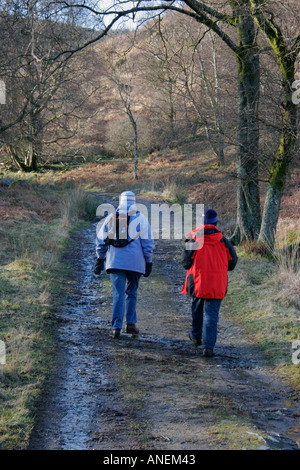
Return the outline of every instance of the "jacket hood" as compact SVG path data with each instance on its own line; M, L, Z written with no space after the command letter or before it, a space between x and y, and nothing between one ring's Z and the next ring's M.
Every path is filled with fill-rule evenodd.
M206 224L208 225L203 225L196 228L191 231L186 237L185 241L187 242L191 238L195 240L199 239L203 237L204 237L204 243L207 244L215 244L219 242L223 237L223 234L217 229L215 225L211 224Z
M125 213L132 214L136 213L137 209L136 202L135 194L130 191L126 191L122 193L121 194L119 198L119 205L117 209L120 213Z
M213 245L217 243L223 238L223 234L220 232L219 231L214 233L208 233L206 234L204 230L204 244L206 244Z

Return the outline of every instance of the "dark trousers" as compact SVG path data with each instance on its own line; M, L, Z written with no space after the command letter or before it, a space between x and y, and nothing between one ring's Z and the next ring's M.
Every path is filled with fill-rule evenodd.
M219 312L221 305L222 299L203 299L194 297L192 303L192 328L191 333L194 338L198 340L202 340L205 348L213 350L217 339L217 328L219 317Z

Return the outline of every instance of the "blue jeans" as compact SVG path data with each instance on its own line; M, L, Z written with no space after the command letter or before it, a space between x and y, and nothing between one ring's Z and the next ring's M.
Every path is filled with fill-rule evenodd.
M192 328L191 333L194 338L198 340L202 340L202 334L203 336L203 343L205 348L213 350L216 342L217 336L217 328L219 317L219 312L221 305L222 299L203 299L194 297L192 303Z
M110 271L109 275L112 282L113 296L113 306L112 329L122 329L124 314L126 311L126 322L129 324L134 324L137 320L136 307L138 286L141 274L136 272L121 270L114 270L116 269ZM125 285L127 280L127 286Z

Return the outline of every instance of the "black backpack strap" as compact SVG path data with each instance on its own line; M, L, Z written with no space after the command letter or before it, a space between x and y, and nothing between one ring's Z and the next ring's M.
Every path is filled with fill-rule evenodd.
M116 248L121 248L126 246L131 243L138 238L138 236L130 240L128 240L129 227L130 219L131 215L127 213L127 240L120 240L119 236L120 224L120 216L119 211L116 211L116 215L112 217L108 223L108 229L110 229L114 224L115 236L115 240L108 237L107 244L114 246ZM137 215L140 212L136 212Z

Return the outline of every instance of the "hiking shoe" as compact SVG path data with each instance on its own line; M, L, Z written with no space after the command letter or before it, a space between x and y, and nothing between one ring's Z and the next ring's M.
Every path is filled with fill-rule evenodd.
M206 349L206 347L203 351L203 356L208 357L213 357L214 355L214 351L211 349Z
M120 329L112 329L110 333L110 337L115 339L119 339L120 335Z
M136 336L139 332L139 329L137 328L135 324L127 324L126 326L126 330L125 330L127 334L136 334Z
M195 347L197 347L201 345L202 343L203 342L199 339L194 338L190 332L189 335L189 339L194 343Z

